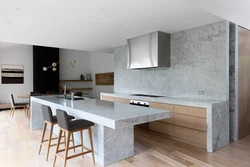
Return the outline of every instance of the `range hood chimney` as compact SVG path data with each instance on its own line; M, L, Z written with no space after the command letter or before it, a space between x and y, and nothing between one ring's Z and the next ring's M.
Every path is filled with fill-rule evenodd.
M136 37L127 40L128 49L127 64L127 68L130 69L154 68L161 67L170 67L170 34L158 31Z

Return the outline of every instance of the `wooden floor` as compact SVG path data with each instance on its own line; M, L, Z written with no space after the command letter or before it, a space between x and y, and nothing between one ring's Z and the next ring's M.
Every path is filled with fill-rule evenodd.
M250 166L250 136L249 136L222 149L214 153L208 153L204 150L178 142L164 138L151 131L136 128L135 133L135 156L110 165L107 167L184 167L213 167L239 167L237 166L246 167ZM23 111L19 110L15 114L13 119L9 117L9 111L4 111L0 112L0 167L52 167L53 154L50 155L49 161L45 161L45 149L42 149L41 155L38 155L38 147L41 134L41 130L29 131L29 123ZM67 167L93 167L92 160L86 156L84 158L80 157L68 161ZM62 166L62 163L59 158L56 165L58 167ZM97 163L96 167L101 167Z

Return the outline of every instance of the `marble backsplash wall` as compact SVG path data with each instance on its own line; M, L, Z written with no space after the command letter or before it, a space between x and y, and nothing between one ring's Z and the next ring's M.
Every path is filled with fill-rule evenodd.
M115 80L114 91L124 93L132 93L153 94L178 97L183 97L203 99L228 100L229 80L228 48L229 42L229 22L225 21L221 21L215 23L171 34L171 67L167 68L144 69L138 70L127 70L127 47L125 46L117 47L114 52L115 62L114 66L115 70ZM204 95L198 95L198 91L204 91Z

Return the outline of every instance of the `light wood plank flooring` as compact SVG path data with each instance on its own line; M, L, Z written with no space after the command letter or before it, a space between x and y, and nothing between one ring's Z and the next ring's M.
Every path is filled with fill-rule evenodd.
M200 167L239 167L250 167L250 136L242 139L214 153L208 153L204 150L178 142L172 140L166 139L154 132L136 127L135 132L135 156L110 165L107 167ZM50 154L49 161L45 161L45 149L42 150L41 155L38 155L38 148L41 135L41 130L29 131L29 123L22 109L18 111L16 111L13 119L9 117L9 111L4 111L0 112L0 167L51 167L53 160L53 154ZM86 156L84 158L80 157L68 161L67 167L93 167L92 159ZM62 166L62 163L59 159L56 166L58 167ZM101 167L97 163L96 167Z

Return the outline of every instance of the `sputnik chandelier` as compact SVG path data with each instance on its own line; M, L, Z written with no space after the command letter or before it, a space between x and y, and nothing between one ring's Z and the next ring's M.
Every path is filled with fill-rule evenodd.
M53 62L52 65L47 67L43 67L43 71L46 71L50 68L52 68L53 71L57 71L57 65L60 63L58 62ZM76 60L72 60L74 61L69 62L73 69L74 67L75 69Z
M43 67L43 71L46 71L50 68L52 68L53 71L56 71L57 70L56 66L57 68L57 64L60 62L55 63L54 61L51 66L45 67Z

